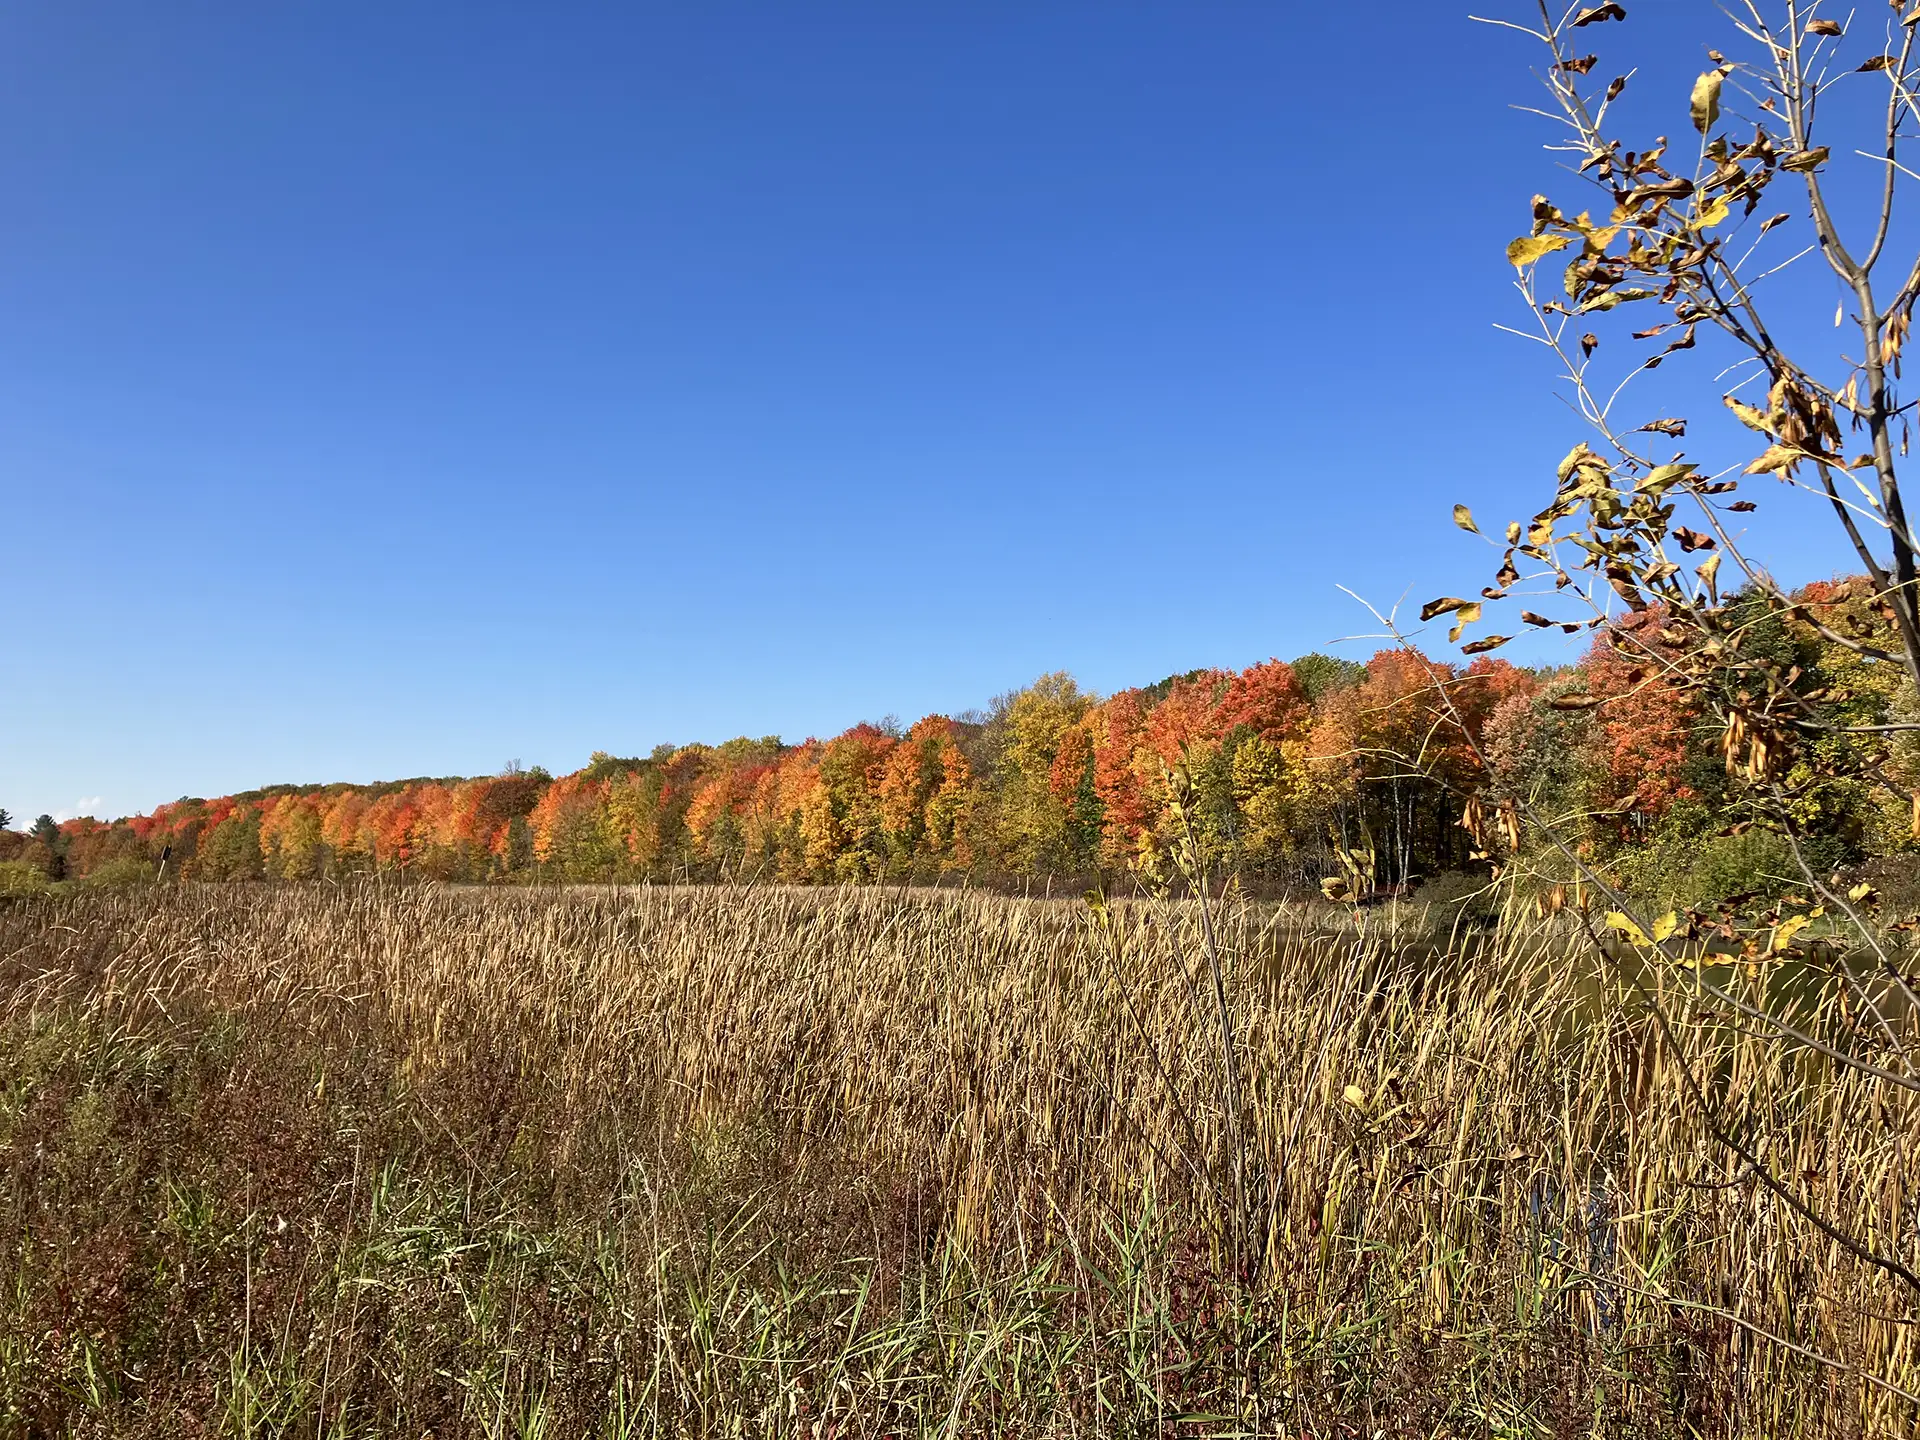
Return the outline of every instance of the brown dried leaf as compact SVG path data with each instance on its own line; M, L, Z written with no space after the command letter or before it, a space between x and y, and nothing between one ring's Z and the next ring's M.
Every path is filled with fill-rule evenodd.
M1510 636L1493 635L1467 644L1461 647L1461 653L1471 655L1484 653L1498 648L1509 642Z
M1808 173L1814 171L1827 162L1831 148L1822 146L1796 151L1784 156L1780 162L1782 168L1799 173Z
M1605 3L1593 7L1580 14L1572 23L1572 28L1581 28L1591 24L1610 20L1625 21L1626 12L1623 6L1617 3Z
M1629 193L1626 203L1629 209L1637 209L1649 200L1660 199L1685 199L1692 195L1695 187L1691 181L1680 176L1658 183L1641 186Z
M1806 33L1814 35L1837 37L1843 34L1842 26L1836 21L1822 18L1811 21L1806 28Z

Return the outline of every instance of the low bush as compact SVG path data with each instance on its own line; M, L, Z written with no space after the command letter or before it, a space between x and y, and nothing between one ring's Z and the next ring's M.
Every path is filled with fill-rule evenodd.
M152 883L155 878L155 867L146 860L131 856L124 856L105 861L90 871L84 878L88 885L105 888L122 887Z
M20 896L41 893L50 888L50 883L37 867L24 860L0 861L0 896Z
M1732 897L1750 896L1750 903L1769 903L1785 893L1805 889L1806 882L1784 835L1754 827L1737 835L1701 836L1679 826L1644 848L1629 852L1618 868L1626 890L1657 910L1696 908L1709 909ZM1808 857L1817 866L1820 857Z
M1502 900L1501 891L1487 876L1451 870L1422 883L1410 897L1413 908L1426 912L1433 928L1445 931L1461 924L1484 927L1498 923Z

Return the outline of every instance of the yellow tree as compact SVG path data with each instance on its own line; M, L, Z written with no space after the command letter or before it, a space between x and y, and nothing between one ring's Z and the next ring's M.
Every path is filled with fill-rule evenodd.
M260 828L260 844L264 866L268 874L286 880L314 878L321 872L323 859L322 817L318 807L319 797L288 794L264 803Z
M1015 873L1044 874L1063 868L1069 856L1067 809L1052 792L1052 771L1064 733L1079 722L1094 703L1066 673L1056 671L998 703L995 721L1002 739L998 785L1001 859Z

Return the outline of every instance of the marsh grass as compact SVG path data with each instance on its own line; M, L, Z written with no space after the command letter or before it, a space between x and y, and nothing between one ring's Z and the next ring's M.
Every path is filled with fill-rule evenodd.
M1228 985L1227 1057L1195 904L1086 905L928 892L686 888L589 891L163 887L10 902L0 933L0 1434L577 1436L1912 1434L1920 1409L1913 1297L1744 1176L1710 1134L1678 1068L1689 1065L1717 1112L1838 1225L1915 1260L1912 1101L1733 1027L1676 970L1641 975L1676 1022L1663 1044L1639 995L1550 924L1447 944L1390 915L1354 928L1283 908L1216 902L1210 914ZM1800 979L1807 1025L1854 1023L1815 980Z

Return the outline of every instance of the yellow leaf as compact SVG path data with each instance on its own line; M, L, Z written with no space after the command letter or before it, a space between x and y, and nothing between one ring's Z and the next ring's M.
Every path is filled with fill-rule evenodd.
M1367 1096L1365 1091L1357 1085L1349 1084L1344 1088L1343 1097L1346 1103L1358 1109L1365 1110L1367 1106Z
M1449 642L1457 642L1467 625L1478 620L1481 616L1482 606L1477 603L1469 603L1461 606L1455 611L1455 622L1449 633Z
M1652 940L1657 944L1664 942L1672 936L1679 927L1677 912L1670 911L1653 922Z
M1723 195L1701 209L1690 223L1693 229L1702 231L1713 227L1723 222L1731 212L1731 206L1727 197Z
M1506 250L1507 259L1517 268L1524 269L1535 263L1546 255L1566 248L1571 242L1571 237L1563 234L1554 235L1525 236L1517 238L1510 242Z
M1717 120L1719 111L1719 96L1723 78L1717 69L1701 74L1694 84L1690 102L1691 117L1696 130L1704 135Z
M1469 507L1463 504L1454 504L1453 509L1453 515L1454 523L1461 528L1473 533L1479 533Z
M1806 458L1805 452L1793 445L1773 444L1746 468L1745 474L1770 473L1782 474L1789 472L1794 465Z
M1677 463L1658 466L1639 484L1638 489L1646 493L1656 495L1696 470L1697 466L1692 463Z
M1812 922L1807 915L1797 915L1784 920L1776 929L1771 947L1776 954L1785 951L1797 934Z
M1793 152L1782 158L1779 165L1786 170L1804 173L1812 171L1825 164L1829 157L1829 147L1822 146Z
M1651 943L1647 936L1632 919L1622 912L1614 911L1607 913L1605 920L1608 928L1620 931L1634 944L1643 946Z
M1724 402L1741 422L1749 428L1762 433L1770 433L1771 429L1767 415L1755 407L1742 402L1730 395L1723 397Z

